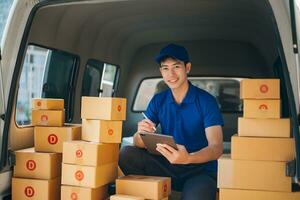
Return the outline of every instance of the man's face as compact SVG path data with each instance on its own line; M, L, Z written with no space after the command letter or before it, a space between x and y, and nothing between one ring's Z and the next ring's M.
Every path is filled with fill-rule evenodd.
M187 83L187 72L188 74L191 68L191 63L187 63L185 66L184 62L170 58L167 59L161 62L160 71L165 82L171 89L176 89L180 88L183 84Z

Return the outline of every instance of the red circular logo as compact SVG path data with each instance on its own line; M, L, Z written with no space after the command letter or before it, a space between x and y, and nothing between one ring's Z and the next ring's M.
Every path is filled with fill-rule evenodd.
M117 110L120 112L122 108L121 105L118 105Z
M265 84L264 84L260 86L260 91L263 93L267 93L268 91L268 86Z
M79 181L83 180L84 176L84 173L80 170L79 170L75 172L75 179Z
M167 191L167 186L166 182L163 186L163 192L166 193Z
M25 195L28 197L33 197L35 193L34 188L30 186L27 186L24 191Z
M109 135L113 135L113 129L109 129L108 132Z
M54 134L50 134L48 137L48 143L52 145L57 144L58 140L58 137Z
M72 191L70 198L71 196L71 200L77 200L78 198L77 193L73 192Z
M46 122L44 121L48 121L48 116L46 115L41 115L41 121Z
M81 158L83 154L82 150L78 149L80 150L76 150L76 156L77 158Z
M37 103L37 106L41 106L41 102L39 100Z
M265 104L261 104L259 107L260 110L268 110L268 106Z
M28 160L26 163L26 168L31 171L35 170L36 168L36 162L33 160Z

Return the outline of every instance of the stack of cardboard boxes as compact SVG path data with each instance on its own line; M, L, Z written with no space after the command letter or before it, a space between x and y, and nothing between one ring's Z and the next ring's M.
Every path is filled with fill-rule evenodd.
M289 200L293 200L300 199L300 193L292 192L292 178L286 176L286 163L294 159L295 146L293 138L290 138L290 120L281 118L280 85L279 80L275 79L253 79L251 80L243 80L241 83L241 97L244 101L244 117L238 119L238 135L233 135L231 143L231 156L225 155L219 159L218 182L218 186L220 189L220 200L226 200L237 199L250 200L254 199L259 200L280 200L284 199Z
M118 167L119 145L121 143L122 129L122 122L126 117L126 99L122 98L94 97L83 97L82 100L81 114L82 120L82 141L65 142L63 149L62 180L61 195L61 199L86 199L104 199L108 197L107 184L114 182L117 177Z
M14 177L12 181L12 198L17 200L22 199L58 200L60 196L61 162L62 145L64 141L80 138L81 127L78 125L68 125L64 126L64 99L34 99L32 103L32 124L34 127L34 138L35 148L33 148L16 151L16 164L14 168Z
M126 176L124 176L116 180L116 195L111 196L110 199L113 200L136 200L141 199L162 200L167 200L169 195L171 194L171 178L167 177L144 176L130 175Z

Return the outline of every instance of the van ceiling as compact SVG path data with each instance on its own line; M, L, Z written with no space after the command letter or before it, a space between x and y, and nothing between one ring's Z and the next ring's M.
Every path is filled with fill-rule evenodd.
M206 46L212 40L214 44L228 42L244 44L257 50L263 60L262 64L272 72L272 66L276 57L275 38L272 26L271 12L269 4L266 0L218 0L151 0L103 1L85 1L62 3L64 1L52 1L38 10L34 17L29 37L28 42L64 50L80 55L82 63L85 63L87 58L95 58L124 67L123 73L128 72L133 57L143 48L148 45L161 44L168 42L194 42L205 41Z

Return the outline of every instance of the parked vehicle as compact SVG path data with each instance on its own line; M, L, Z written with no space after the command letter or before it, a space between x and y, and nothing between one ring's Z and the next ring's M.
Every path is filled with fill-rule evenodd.
M208 91L216 97L223 115L225 124L223 128L225 152L230 152L230 137L237 132L237 118L242 115L243 106L239 96L239 81L246 78L280 78L282 109L282 117L290 117L292 124L292 133L296 146L296 159L286 167L297 184L300 180L299 95L300 82L298 46L299 24L299 8L294 0L237 0L210 1L206 0L80 0L14 0L7 21L1 42L0 81L0 137L1 151L0 196L4 197L10 193L10 182L15 150L33 146L33 130L30 113L32 98L39 97L63 98L65 100L66 122L80 123L80 105L82 96L115 96L127 98L127 118L123 128L123 137L130 137L135 133L137 121L143 118L141 114L154 94L165 89L154 57L162 46L172 42L185 46L190 53L192 64L190 79L195 85Z

